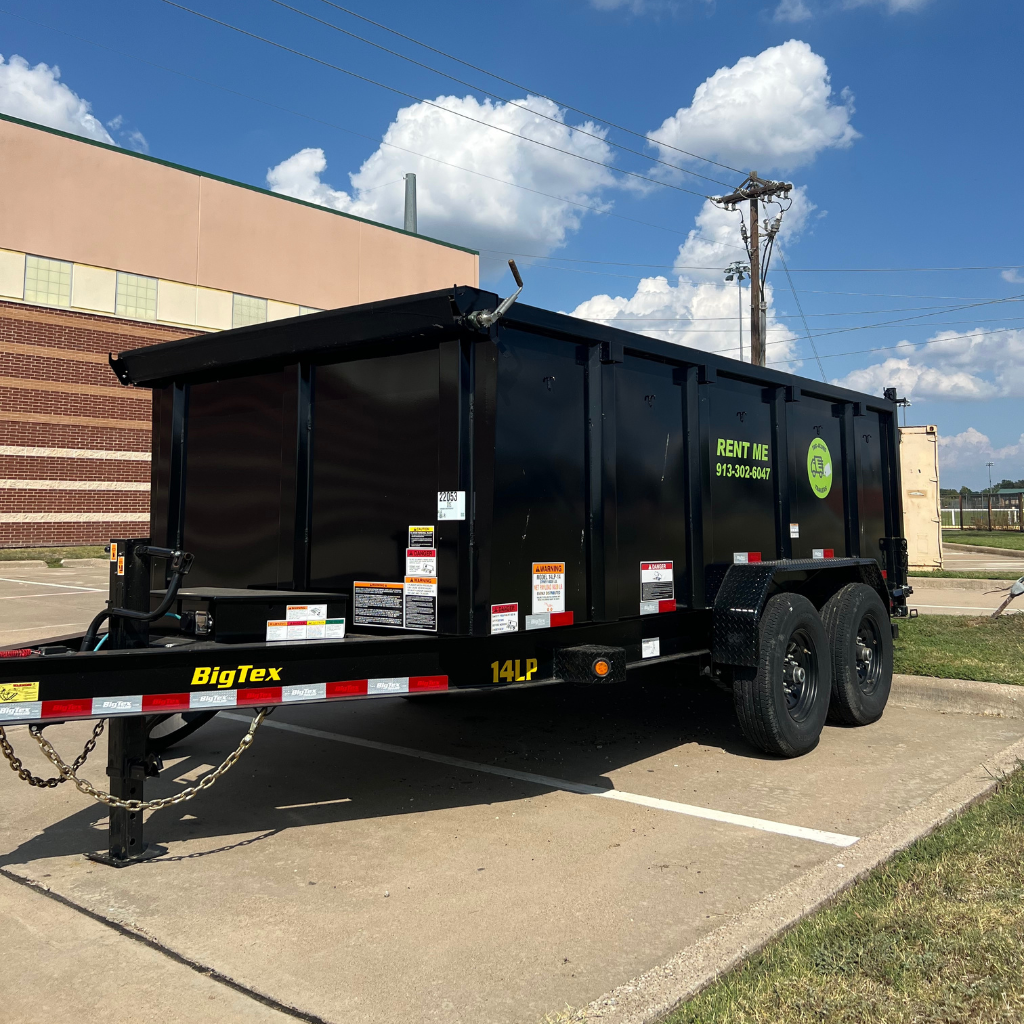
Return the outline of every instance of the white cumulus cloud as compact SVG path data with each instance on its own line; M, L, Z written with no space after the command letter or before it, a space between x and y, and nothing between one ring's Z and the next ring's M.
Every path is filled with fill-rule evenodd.
M858 136L850 121L853 111L852 97L846 89L834 103L827 63L806 43L795 39L752 56L743 57L733 66L719 69L696 89L690 106L681 108L648 136L659 148L661 158L673 163L685 159L669 146L708 156L742 169L785 172L809 163L823 149L848 147Z
M853 8L884 5L890 14L913 12L924 9L932 0L845 0L843 6L847 8Z
M895 386L908 398L929 399L982 400L1007 397L1024 398L1024 330L989 331L979 327L966 332L940 331L924 345L916 346L905 340L897 346L896 355L854 371L834 382L853 389L879 395L885 386Z
M774 12L773 17L775 21L795 23L807 20L812 17L812 13L802 0L781 0Z
M1014 479L1024 475L1024 433L1016 443L1000 447L994 446L988 436L971 426L966 431L950 436L939 436L940 476L948 472L965 472L980 471L986 462L996 462L999 476Z
M547 193L589 206L601 206L600 192L616 183L605 166L611 154L600 129L589 123L578 126L598 138L576 132L564 123L561 109L549 100L531 96L513 104L450 96L400 109L378 148L350 178L350 190L339 190L321 179L327 167L322 149L303 149L268 171L267 180L272 190L385 223L402 225L405 193L399 180L409 171L417 174L418 229L422 234L484 250L545 254L563 245L568 234L577 230L586 211L537 192ZM591 163L556 151L548 146L586 157ZM502 182L513 182L526 188L516 188Z
M91 105L60 80L60 68L42 63L31 66L21 56L13 55L7 63L0 54L0 110L9 115L110 144L115 142L103 125L91 112Z

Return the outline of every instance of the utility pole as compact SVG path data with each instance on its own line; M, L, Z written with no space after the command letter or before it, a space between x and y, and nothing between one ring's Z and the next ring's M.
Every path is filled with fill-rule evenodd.
M755 171L751 171L748 177L739 188L729 195L716 197L715 201L727 209L734 210L740 202L750 202L750 231L748 245L751 287L751 364L765 366L765 336L766 305L762 297L768 265L768 255L761 267L758 216L758 200L769 200L778 196L787 199L794 186L790 183L760 179ZM769 239L773 241L777 228L769 233Z
M986 465L988 467L989 487L990 494L992 490L992 469L995 463L991 462L987 462Z

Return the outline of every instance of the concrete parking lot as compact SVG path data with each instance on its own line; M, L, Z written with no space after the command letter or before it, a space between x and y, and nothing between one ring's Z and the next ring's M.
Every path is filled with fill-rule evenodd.
M951 714L891 704L881 722L861 730L828 726L816 751L792 762L761 756L741 738L727 694L665 667L636 672L627 684L398 698L277 709L237 767L198 799L147 815L147 838L166 847L166 855L118 872L81 856L105 845L104 809L65 784L54 790L30 789L0 763L0 1005L9 1021L91 1021L115 1017L168 1021L452 1022L534 1024L567 1006L581 1007L750 917L774 893L808 891L822 872L855 877L867 850L900 834L901 823L966 779L978 786L1024 735L1024 719ZM234 747L247 725L240 712L222 715L168 754L162 778L147 783L147 796L169 796L203 777ZM84 622L103 596L83 589L79 598L27 596L55 621L67 606ZM106 569L36 570L10 586L35 585L56 573L64 586L99 586ZM68 760L82 749L90 722L49 727L46 734ZM34 772L52 775L24 726L7 733ZM105 783L103 741L81 775ZM606 1018L616 1020L616 1000L604 1000Z
M166 1019L196 1019L186 1007L215 995L220 1020L242 1019L235 1000L240 990L254 1001L253 1010L327 1021L535 1022L566 1005L582 1006L731 921L769 893L857 852L857 844L951 783L1024 736L1024 721L890 707L882 722L865 729L826 728L821 745L805 758L783 762L758 755L738 734L726 695L667 674L614 687L548 689L313 706L276 712L238 767L198 800L149 815L148 837L168 847L164 857L117 872L80 856L104 845L103 810L68 787L32 790L7 771L0 773L0 865L19 902L1 901L0 953L6 963L23 962L25 986L13 985L3 996L8 1020L93 1020L110 1012L138 1015L160 976L172 987L188 974L180 1004ZM205 774L234 746L245 727L239 716L222 716L175 751L162 778L147 785L150 796L169 795ZM80 722L47 730L66 758L80 750L89 726ZM131 965L151 952L123 933L102 933L103 922L139 933L168 955L144 970ZM8 730L17 748L39 773L45 767L24 726ZM69 902L57 907L43 894L16 886L11 877L37 882ZM103 780L102 743L84 776ZM68 979L61 989L30 984L41 975ZM99 930L106 943L104 956L84 932ZM211 970L235 987L208 982Z
M67 563L67 567L49 569L40 562L0 562L0 647L57 635L83 631L93 616L104 607L108 591L109 567L105 559L82 559Z

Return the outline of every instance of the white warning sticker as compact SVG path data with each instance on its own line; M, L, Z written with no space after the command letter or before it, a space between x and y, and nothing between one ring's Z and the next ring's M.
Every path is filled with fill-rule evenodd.
M381 626L401 628L403 624L404 609L403 598L404 583L354 581L353 586L353 621L355 625Z
M336 618L332 619L328 618L325 623L325 639L345 639L346 622L346 618Z
M642 639L642 658L646 659L660 656L660 638Z
M408 527L408 548L435 549L434 537L435 527L432 525L426 525L418 526L412 525Z
M437 631L437 579L433 577L424 577L406 576L405 580L404 593L404 624L407 629L430 631Z
M266 624L266 642L288 640L288 624L287 620L268 620Z
M792 521L789 525L790 537L792 539L798 539L800 536L800 527L799 523L792 523Z
M437 554L436 549L417 548L409 547L406 551L406 575L420 577L437 577Z
M532 564L532 611L534 615L541 613L560 613L565 611L565 562L538 562Z
M466 520L466 491L438 491L438 502L437 517L438 521L453 520Z
M491 634L514 632L519 631L519 620L518 603L496 604L491 606Z

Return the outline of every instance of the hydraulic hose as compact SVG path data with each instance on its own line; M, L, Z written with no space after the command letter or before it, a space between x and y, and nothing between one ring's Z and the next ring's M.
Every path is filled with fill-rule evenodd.
M149 612L138 611L122 608L107 608L97 614L89 625L80 645L80 652L92 651L99 627L107 618L116 617L130 619L136 621L152 622L164 616L173 604L182 581L191 568L193 556L185 552L146 546L137 550L139 554L146 554L158 557L166 557L171 559L172 574L164 598L156 609Z

